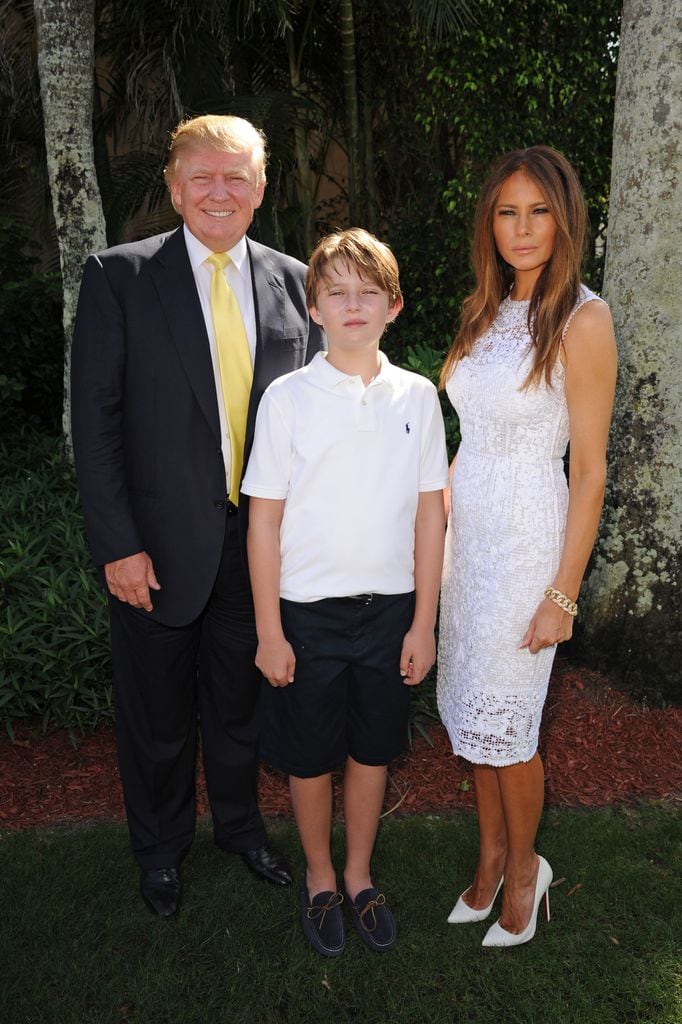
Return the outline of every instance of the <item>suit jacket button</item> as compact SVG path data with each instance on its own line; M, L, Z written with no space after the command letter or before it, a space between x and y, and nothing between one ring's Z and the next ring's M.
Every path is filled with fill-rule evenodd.
M226 503L222 501L217 501L216 503L215 501L215 506L216 510L221 511L225 509L226 505Z

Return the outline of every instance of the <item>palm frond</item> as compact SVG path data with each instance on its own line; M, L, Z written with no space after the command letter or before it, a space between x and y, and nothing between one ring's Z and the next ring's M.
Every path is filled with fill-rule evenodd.
M478 5L475 0L410 0L410 8L415 24L429 40L437 44L451 36L458 38L470 27L476 23L475 9Z

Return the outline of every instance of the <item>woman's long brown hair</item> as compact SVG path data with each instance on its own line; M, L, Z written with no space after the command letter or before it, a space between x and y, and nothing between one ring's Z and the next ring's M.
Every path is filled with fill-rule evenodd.
M440 383L444 388L458 360L470 354L474 344L495 319L500 303L509 293L514 281L514 268L501 258L494 241L493 224L495 205L503 184L515 172L521 171L536 184L556 222L557 230L552 256L537 280L529 306L528 325L534 349L534 361L524 386L537 385L543 376L548 383L560 349L562 332L579 295L581 263L584 249L587 218L584 199L576 173L563 155L550 147L541 145L511 152L501 157L493 167L484 186L475 215L472 260L477 286L463 303L460 325L441 372Z

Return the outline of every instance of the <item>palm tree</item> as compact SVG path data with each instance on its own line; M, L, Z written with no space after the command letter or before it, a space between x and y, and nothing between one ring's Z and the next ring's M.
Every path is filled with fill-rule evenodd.
M350 218L353 223L367 222L372 230L378 230L378 198L374 159L374 120L377 110L376 95L383 90L377 89L372 73L374 58L381 34L381 23L385 13L369 0L339 0L339 10L345 107L345 136L348 158L348 201ZM407 11L415 26L428 42L436 44L448 38L459 37L466 26L474 21L472 10L476 0L407 0ZM360 86L356 67L358 63L361 69ZM386 43L390 48L390 38Z
M97 137L128 127L131 110L136 118L138 148L112 163L110 190L105 187L109 176L106 155L98 162L98 174L103 184L110 232L116 238L134 212L146 207L152 219L136 220L139 234L164 227L173 214L165 200L161 174L167 131L184 114L226 109L244 115L264 127L270 141L270 185L254 226L264 240L307 258L315 239L315 209L326 156L333 142L346 151L348 168L347 199L351 220L376 228L379 212L373 144L377 102L387 85L372 80L372 37L384 18L383 5L360 0L248 0L241 4L212 0L197 5L193 0L100 0L99 9L98 50L110 71L99 75L102 98ZM406 0L406 11L431 41L460 30L470 16L471 0Z

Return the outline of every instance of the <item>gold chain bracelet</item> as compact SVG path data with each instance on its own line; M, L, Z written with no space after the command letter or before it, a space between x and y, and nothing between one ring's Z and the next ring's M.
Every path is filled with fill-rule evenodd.
M573 617L577 616L578 612L578 607L577 603L573 601L565 594L551 586L547 586L544 592L544 596L552 601Z

